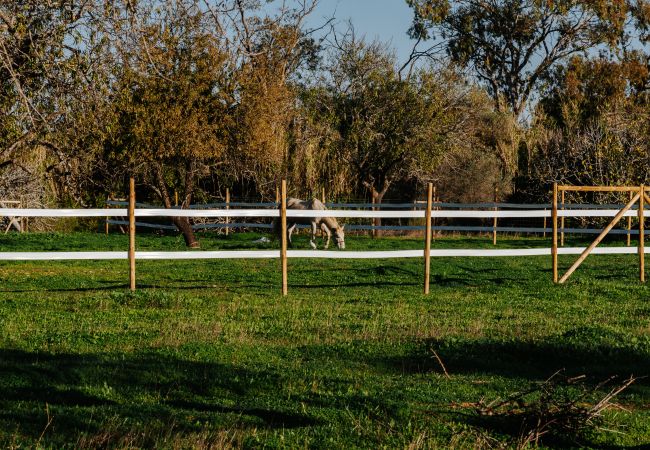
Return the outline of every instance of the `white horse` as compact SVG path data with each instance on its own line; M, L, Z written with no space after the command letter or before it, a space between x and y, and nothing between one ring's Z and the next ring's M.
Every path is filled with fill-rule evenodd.
M344 225L340 227L335 218L331 217L287 217L287 227L288 241L291 246L292 242L291 236L298 224L304 224L311 225L311 234L310 245L313 249L317 249L316 238L316 232L319 227L324 233L328 237L324 247L326 250L329 246L331 235L334 234L334 238L339 249L345 249L344 234ZM327 209L323 203L317 199L307 201L294 198L287 199L287 209L310 210L325 210ZM274 223L274 229L277 236L281 236L281 231L278 219Z

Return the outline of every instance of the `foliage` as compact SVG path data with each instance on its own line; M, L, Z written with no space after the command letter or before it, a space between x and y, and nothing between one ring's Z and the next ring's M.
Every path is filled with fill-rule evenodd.
M471 120L477 108L484 108L485 104L480 105L480 96L473 88L466 85L462 76L453 70L429 67L416 70L407 78L400 78L394 57L380 44L358 41L352 32L339 41L338 47L330 57L325 87L319 85L306 91L304 102L313 123L330 128L319 133L326 141L320 144L327 148L327 165L337 167L349 180L348 189L357 192L367 189L378 204L395 183L420 183L433 180L433 173L444 157L458 147L468 147L468 143L481 134L477 130L480 120Z
M62 149L51 140L51 133L57 129L68 110L66 101L87 73L89 63L84 54L72 50L69 44L86 31L90 21L84 20L88 7L87 3L27 0L23 2L0 2L0 112L0 189L15 196L22 195L30 205L37 206L49 201L48 188L42 181L43 176L66 177L69 168L62 164Z
M531 160L531 179L526 181L529 192L548 187L554 181L567 184L586 185L636 185L649 182L645 168L649 162L650 124L648 88L650 80L646 57L636 53L630 53L624 61L616 62L603 59L587 60L575 57L564 67L558 68L548 82L548 88L540 102L535 132L540 134L532 141L534 151Z
M183 208L191 203L222 199L226 187L234 198L274 199L279 179L288 178L291 195L363 198L369 195L379 203L388 195L410 200L422 196L424 183L434 181L445 200L489 201L496 185L504 196L544 199L552 181L580 184L646 183L643 168L648 162L648 57L647 53L649 5L646 1L406 0L415 15L410 34L416 41L411 55L403 65L385 44L358 39L352 27L342 33L330 20L313 29L308 26L318 0L294 0L287 2L190 0L164 1L28 1L0 3L0 197L23 198L26 205L102 206L109 194L125 197L128 175L137 176L138 198L172 207L175 190ZM186 219L177 219L189 245L197 245ZM451 61L437 58L433 49L444 45ZM434 42L428 51L417 46L426 39Z
M442 38L445 42L447 51L452 60L469 67L488 90L500 111L511 110L517 117L523 113L538 82L554 67L570 56L583 53L602 45L615 46L627 42L629 37L625 35L627 19L635 16L641 25L644 15L641 11L648 6L643 0L638 2L621 0L580 1L492 0L481 2L470 0L451 1L443 0L406 0L414 11L414 21L409 33L414 39Z

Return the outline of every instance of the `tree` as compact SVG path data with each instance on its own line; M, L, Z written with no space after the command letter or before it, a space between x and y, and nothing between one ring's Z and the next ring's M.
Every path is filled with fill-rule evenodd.
M226 143L227 107L230 93L226 90L229 75L225 69L227 57L205 24L206 14L180 2L163 6L142 3L130 11L131 20L116 23L117 29L128 24L117 47L119 65L114 66L113 105L115 113L114 132L107 143L105 155L112 163L109 167L122 167L145 183L159 198L167 209L173 207L172 192L176 188L181 194L183 208L189 207L196 192L199 175L206 172L208 163L224 153ZM182 233L188 246L199 247L188 218L174 216L173 222Z
M49 173L58 168L61 156L60 148L49 139L51 134L65 119L69 111L65 105L66 96L81 83L88 70L89 64L73 45L84 34L85 28L91 20L89 12L93 6L91 2L74 2L25 0L20 2L0 2L0 111L0 170L4 170L4 178L9 180L13 195L18 189L22 194L33 196L35 190L41 192L43 169ZM40 198L31 198L35 205L43 198L39 193Z
M320 125L329 124L336 137L322 130L316 132L327 146L319 161L339 165L338 173L344 173L348 179L350 192L368 191L378 205L392 186L401 181L411 182L431 180L433 171L450 147L456 145L456 137L463 132L465 108L471 89L464 87L464 80L452 71L438 70L431 68L417 70L405 79L400 78L394 57L379 44L357 41L352 32L338 41L338 46L330 57L324 86L310 91L309 104L313 106L312 114L322 119L313 121Z
M565 66L558 67L547 81L536 114L534 150L530 177L527 181L530 196L537 196L554 181L567 184L588 185L609 185L626 184L635 185L648 182L647 166L650 162L650 118L647 110L650 103L650 75L648 57L636 52L630 52L622 61L613 61L600 58L592 59L574 58Z
M631 17L637 18L637 26L643 35L649 15L646 1L604 0L417 0L405 0L414 9L414 20L409 32L412 38L424 40L431 38L442 39L452 60L470 68L481 83L485 85L499 111L511 110L517 118L525 111L529 100L540 80L559 63L574 55L584 53L601 45L615 46L629 41L628 29Z

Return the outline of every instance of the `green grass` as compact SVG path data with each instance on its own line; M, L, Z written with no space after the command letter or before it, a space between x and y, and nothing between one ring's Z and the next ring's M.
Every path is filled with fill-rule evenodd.
M289 297L280 296L279 260L138 261L138 292L127 293L128 267L125 261L93 262L0 262L0 447L184 447L450 448L466 448L492 439L512 445L510 432L480 420L466 404L503 397L564 369L567 375L585 375L593 386L611 376L650 375L650 308L648 288L639 284L635 256L591 256L565 286L550 283L550 258L433 258L431 296L422 295L422 260L289 260ZM650 379L640 379L617 399L624 408L607 412L608 427L618 431L595 430L578 442L597 448L650 444ZM33 234L0 236L0 251L126 250L125 235L77 234ZM348 237L348 250L422 248L421 238L371 238ZM260 245L251 242L260 235L202 236L203 249L276 248L276 242ZM138 249L182 250L182 238L147 235L138 237ZM448 238L435 240L434 247L492 247L489 239ZM542 239L500 239L499 248L549 245ZM433 354L438 353L450 375L447 379ZM566 268L575 257L560 257L561 266ZM298 237L297 247L307 248L305 235ZM546 441L546 445L568 445L570 441Z

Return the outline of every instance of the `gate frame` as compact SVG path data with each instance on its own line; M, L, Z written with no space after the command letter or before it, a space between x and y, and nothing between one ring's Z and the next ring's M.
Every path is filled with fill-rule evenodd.
M644 185L636 186L571 186L554 183L553 188L552 214L553 230L552 258L553 278L554 284L563 284L620 220L638 201L639 237L638 253L639 259L639 278L641 282L645 283L644 224L644 207L646 202L650 204L650 197L646 194L650 189ZM564 198L564 193L569 191L578 192L629 192L629 202L620 210L592 243L583 251L579 257L560 279L558 276L558 191Z

